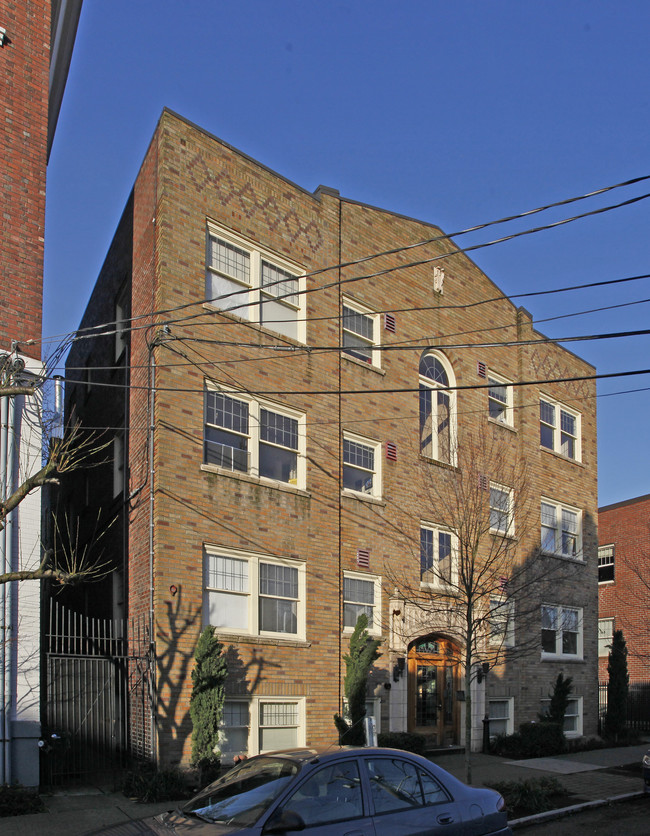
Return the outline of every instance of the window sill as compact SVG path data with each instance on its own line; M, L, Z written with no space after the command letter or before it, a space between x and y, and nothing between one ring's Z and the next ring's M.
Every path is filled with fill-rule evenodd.
M371 630L367 630L369 636L374 638L379 639L383 642L387 640L385 636L383 636L381 632ZM344 626L342 630L342 635L348 636L353 634L355 628L349 627Z
M371 504L382 506L386 506L386 501L382 499L383 498L357 492L344 488L341 493L341 498L348 498L357 500Z
M608 580L604 581L598 581L599 588L601 586L615 585L615 580Z
M512 424L492 418L488 416L488 423L502 428L507 430L517 435L518 431Z
M565 654L554 654L542 652L541 655L541 661L569 663L575 663L584 664L585 662L584 658L580 656L576 656Z
M559 452L546 447L540 444L538 449L542 452L546 453L566 462L576 465L580 467L585 467L584 463L579 459L566 456Z
M368 363L358 358L346 353L342 349L341 354L341 358L356 365L370 370L382 376L386 374L386 371L380 367L370 363Z
M553 552L545 551L541 551L542 555L546 557L552 558L573 564L585 566L586 563L583 557L573 557L567 556Z
M457 466L431 457L425 454L420 453L420 459L423 461L435 466L441 467L441 468L456 472L460 472Z
M269 646L301 648L310 648L312 643L302 638L288 639L248 634L232 633L224 631L215 630L215 637L226 642L232 642L253 644Z
M200 469L204 472L227 477L276 490L284 491L293 494L302 496L307 498L311 498L311 494L306 490L288 483L281 482L263 477L259 477L246 473L223 468L217 465L202 463Z

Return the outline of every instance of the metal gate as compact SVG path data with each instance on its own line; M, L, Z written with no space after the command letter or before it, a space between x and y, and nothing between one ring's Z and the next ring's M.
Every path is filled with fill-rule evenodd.
M44 638L45 650L46 699L42 743L41 784L47 786L114 783L133 757L153 759L154 649L147 619L112 620L92 618L80 615L53 601L50 605L48 629Z

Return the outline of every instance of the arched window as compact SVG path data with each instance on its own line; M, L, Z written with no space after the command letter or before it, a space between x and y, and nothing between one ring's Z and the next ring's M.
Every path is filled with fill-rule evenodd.
M419 369L420 380L419 401L420 423L420 451L425 456L451 464L455 463L456 398L454 391L449 391L449 387L456 384L450 364L439 351L427 351L421 357Z

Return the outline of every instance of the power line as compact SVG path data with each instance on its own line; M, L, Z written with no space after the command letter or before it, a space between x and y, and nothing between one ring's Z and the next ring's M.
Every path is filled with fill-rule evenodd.
M371 274L340 280L321 286L286 295L296 296L324 290L340 284L377 277L398 270L423 265L461 253L465 253L507 241L522 236L554 228L581 219L633 204L650 197L650 192L622 202L538 227L525 230L491 241L437 255L431 258L387 268ZM319 274L365 262L386 255L394 254L441 240L445 240L495 225L526 217L548 209L581 200L624 186L650 179L650 175L630 180L583 195L482 224L453 233L440 235L433 238L367 256L356 261L344 262L308 272L295 278L308 278ZM75 341L97 335L89 332L95 332L101 328L118 325L117 321L110 321L106 323L78 330L72 334L67 334L44 339L43 343L72 336ZM138 320L171 313L204 304L206 300L186 303L170 308L144 314L124 320L132 323ZM225 299L248 293L249 288L219 297ZM536 294L520 294L510 297L503 295L495 299L521 298ZM228 310L233 310L241 306L235 306ZM274 299L281 299L285 296L279 296Z

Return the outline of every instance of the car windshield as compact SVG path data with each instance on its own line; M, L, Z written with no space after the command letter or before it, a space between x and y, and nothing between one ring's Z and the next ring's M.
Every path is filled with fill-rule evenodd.
M200 793L183 807L183 813L197 816L211 822L242 826L250 826L263 814L283 790L300 768L296 762L278 758L256 758L246 762Z

